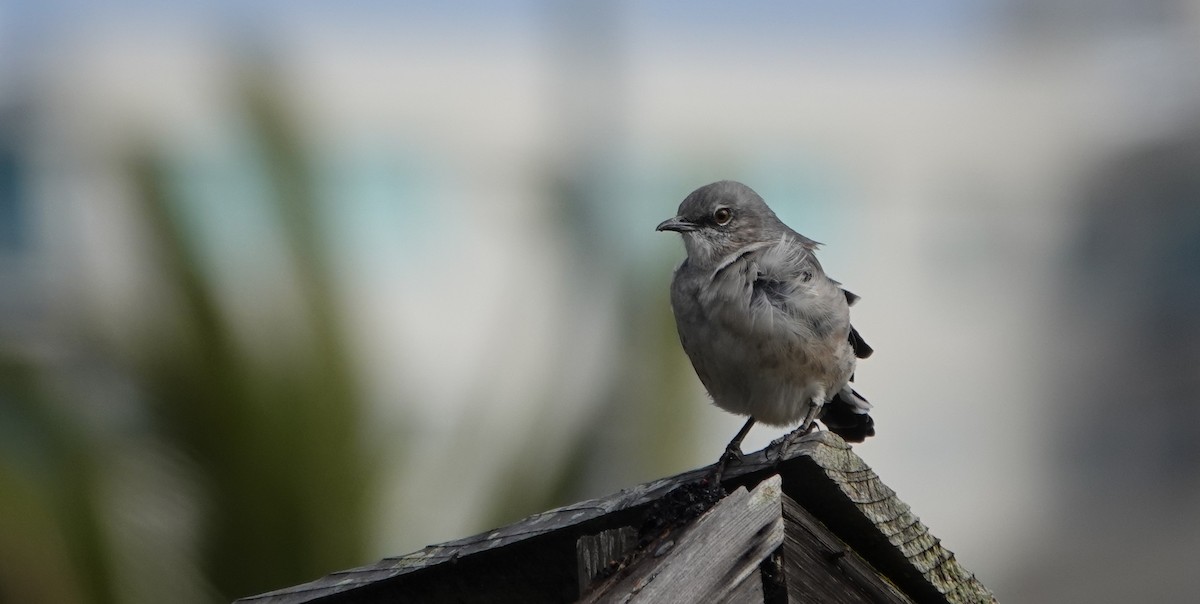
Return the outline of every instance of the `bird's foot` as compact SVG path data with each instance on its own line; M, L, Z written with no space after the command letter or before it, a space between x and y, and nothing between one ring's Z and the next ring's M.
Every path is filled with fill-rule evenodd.
M725 471L729 464L739 464L742 462L744 455L737 443L730 443L725 450L714 467L712 474L712 482L718 484L720 483Z
M812 422L807 425L801 425L794 430L772 442L769 448L774 451L776 458L776 463L782 461L788 450L800 439L817 429L816 422Z
M735 436L728 444L724 453L714 467L712 478L714 482L719 484L727 466L731 462L740 463L743 456L741 449L741 444L745 436L756 422L755 417L750 417Z
M739 464L743 462L744 455L739 446L733 445L729 445L721 456L717 464L722 470L730 464Z

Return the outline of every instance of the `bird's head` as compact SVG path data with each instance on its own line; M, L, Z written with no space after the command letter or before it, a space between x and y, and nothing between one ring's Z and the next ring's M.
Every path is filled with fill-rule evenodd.
M673 231L681 233L690 261L703 265L714 264L750 244L778 240L787 229L758 194L746 185L733 181L719 181L697 189L687 196L679 206L677 215L664 221L657 226L656 231Z

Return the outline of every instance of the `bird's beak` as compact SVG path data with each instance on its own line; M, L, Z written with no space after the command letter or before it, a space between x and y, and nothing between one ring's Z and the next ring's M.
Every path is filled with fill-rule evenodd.
M656 231L673 231L682 233L687 232L694 231L698 228L696 224L686 221L681 217L677 216L661 222L656 228Z

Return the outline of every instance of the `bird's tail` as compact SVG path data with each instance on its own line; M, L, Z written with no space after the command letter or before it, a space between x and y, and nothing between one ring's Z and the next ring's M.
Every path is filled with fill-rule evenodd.
M869 414L872 405L864 398L847 385L822 407L822 414L819 419L828 429L849 442L861 442L875 434L874 423Z

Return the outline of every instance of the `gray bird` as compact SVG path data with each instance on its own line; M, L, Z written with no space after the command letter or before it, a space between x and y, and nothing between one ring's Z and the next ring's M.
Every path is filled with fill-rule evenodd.
M675 272L671 287L671 301L680 340L696 372L717 406L750 418L727 447L717 474L728 459L741 456L740 442L756 421L775 426L799 424L796 435L807 433L817 419L848 441L860 442L875 432L869 403L851 388L857 358L868 358L873 351L850 324L849 307L859 298L826 276L814 253L819 244L784 225L755 191L736 181L720 181L697 189L683 200L676 216L660 223L655 230L679 232L688 256Z

